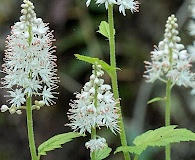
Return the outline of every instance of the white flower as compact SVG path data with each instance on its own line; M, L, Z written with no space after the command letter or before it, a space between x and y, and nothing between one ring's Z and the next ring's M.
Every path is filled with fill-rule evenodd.
M126 13L125 15L125 9L129 9L132 13L134 12L138 12L139 10L139 4L141 4L137 1L131 0L117 0L117 4L119 5L119 12L121 13L122 12L125 17Z
M114 0L96 0L96 4L100 4L98 5L103 4L105 4L105 8L108 9L108 5L111 4L116 4L116 1ZM91 0L87 0L86 4L87 8L90 4Z
M91 128L96 126L96 110L94 106L95 105L86 105L84 101L81 100L77 102L79 103L74 105L78 105L74 107L79 107L77 108L73 108L69 110L68 116L71 122L71 123L67 125L69 126L75 131L79 130L80 134L82 134L86 132L86 131L90 133L91 133ZM72 105L71 107L73 107Z
M86 148L88 149L89 147L90 151L90 152L97 151L97 150L101 150L105 147L107 146L106 140L103 138L99 137L98 139L92 139L89 141L85 143Z
M11 97L10 102L12 105L13 106L20 107L21 105L22 104L27 100L23 97L25 96L24 93L23 93L21 88L19 89L15 89L15 91L9 91L7 92L11 94L9 96Z
M176 22L177 20L174 15L171 15L168 19L166 25L165 33L164 36L164 40L160 42L159 43L158 47L155 47L154 51L151 52L151 56L152 62L145 61L146 69L144 77L145 77L147 82L153 82L157 79L166 82L167 80L171 80L172 84L172 85L176 84L180 86L190 87L194 87L194 82L195 74L190 71L191 65L191 61L190 57L182 44L179 44L180 40L177 29L178 26Z
M90 4L91 0L87 0L86 4L87 8Z
M57 88L58 78L56 72L57 72L55 60L57 59L55 55L53 55L56 47L51 44L55 41L52 33L49 29L48 24L43 23L42 18L36 18L36 14L34 11L34 7L33 3L28 0L24 0L24 3L21 5L22 9L21 11L22 15L20 18L20 22L16 22L14 26L11 29L11 35L7 35L6 47L3 67L3 71L6 75L2 80L3 89L4 88L11 90L7 92L10 93L10 103L18 107L25 103L25 96L34 96L41 95L45 104L48 105L55 103L52 99L56 98L53 94L57 93L52 91Z
M113 95L110 90L111 89L110 85L107 85L103 84L103 79L99 78L99 77L103 75L103 71L101 70L101 66L97 64L96 63L93 67L92 75L90 77L90 81L85 84L81 93L75 93L77 99L71 102L70 104L71 108L67 114L70 121L70 123L66 125L69 126L75 131L79 130L80 134L87 132L91 133L91 129L95 127L100 127L98 128L105 126L110 129L113 133L119 132L120 130L118 124L119 115L118 114L118 109L116 106L117 102L113 97Z
M46 88L46 87L45 85L42 93L43 102L48 106L51 104L55 104L55 103L52 99L56 98L53 94L53 93L57 94L57 92L52 92L52 88Z
M117 109L117 108L112 106L115 106L116 102L113 101L112 103L107 103L103 101L102 101L99 106L97 110L98 115L97 116L96 120L97 126L106 126L108 128L115 134L120 131L117 120L119 117L117 113L116 115Z
M116 4L116 1L114 0L96 0L96 4L101 4L105 3L105 8L108 9L108 5L112 4Z
M141 4L137 1L133 0L96 0L96 4L105 4L105 8L108 9L108 5L117 5L119 6L119 10L120 14L122 12L124 16L126 15L125 12L126 9L129 9L132 13L134 12L138 12L139 10L139 4ZM87 8L90 4L91 2L91 0L87 0L86 4Z

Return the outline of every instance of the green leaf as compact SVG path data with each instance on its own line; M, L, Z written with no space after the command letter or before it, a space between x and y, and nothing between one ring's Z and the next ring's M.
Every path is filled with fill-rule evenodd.
M99 26L99 30L97 32L101 33L101 34L109 39L110 37L110 32L109 25L106 21L102 21ZM115 31L114 29L114 33L115 35Z
M108 73L111 78L113 74L113 72L115 69L119 69L120 68L116 68L111 66L102 60L98 59L99 58L94 58L90 57L77 54L75 54L76 58L83 61L93 64L97 62L97 63L101 65L104 70Z
M166 100L165 96L164 98L160 97L156 97L147 102L147 104L154 103L152 102L162 101Z
M143 145L141 146L124 146L118 147L114 153L117 153L122 151L123 152L127 153L128 152L133 153L139 155L148 147Z
M147 147L164 146L169 145L167 144L174 143L184 141L195 141L195 133L192 132L192 131L185 129L175 129L176 127L176 125L170 125L172 126L162 127L155 130L150 130L146 132L135 138L133 142L136 145L134 146L120 147L119 146L115 152L116 153L121 151L134 153L137 154L141 154Z
M108 147L106 147L101 150L96 151L96 159L95 157L96 160L100 160L104 159L109 156L110 153L112 149L111 148L107 146Z
M61 145L66 143L70 141L74 138L81 136L83 136L76 132L70 132L68 133L60 134L53 137L42 143L38 148L38 156L40 157L42 155L46 155L46 152L59 148L62 148Z

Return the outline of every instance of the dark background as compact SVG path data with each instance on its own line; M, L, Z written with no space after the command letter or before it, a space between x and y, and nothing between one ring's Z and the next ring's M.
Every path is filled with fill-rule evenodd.
M192 42L192 38L188 36L187 25L189 20L188 15L188 8L189 0L184 1L182 0L140 0L140 12L132 14L126 10L127 17L118 12L118 6L114 9L116 37L117 66L123 70L118 72L119 89L121 100L122 110L129 144L131 144L134 137L150 129L154 129L164 125L164 104L159 102L147 105L147 101L156 96L165 96L165 85L158 81L153 84L146 84L143 77L144 67L143 60L150 60L150 53L153 49L153 45L158 45L158 42L163 39L164 28L167 17L175 13L178 19L180 36L184 45L188 45ZM49 138L57 134L72 131L63 125L69 122L66 114L69 108L70 99L74 99L73 93L80 90L86 81L87 82L91 73L91 65L77 60L74 56L75 53L99 58L109 63L109 51L108 42L104 37L97 33L98 26L102 20L107 20L107 13L103 5L98 7L92 2L88 9L85 5L86 0L32 0L35 6L35 10L37 17L41 17L44 22L49 22L51 30L54 30L56 41L58 61L58 75L61 81L58 91L60 92L56 105L48 107L44 107L39 111L34 111L34 127L36 142L37 146ZM26 117L25 112L21 115L11 115L7 112L5 113L0 113L0 160L30 160L26 127ZM171 124L177 124L179 128L187 128L195 132L195 102L194 97L189 94L190 90L182 87L174 87L172 98L172 111ZM10 26L19 20L22 0L0 0L0 53L1 65L4 54L5 38L10 32ZM89 152L84 146L85 142L89 140L89 136L84 138L79 138L64 145L62 149L49 152L47 156L40 158L43 160L89 160ZM172 148L172 160L195 160L195 143L191 142L186 143L174 144ZM164 148L148 148L139 159L141 160L164 160ZM98 134L105 137L110 146L115 150L120 144L119 136L113 135L110 131L102 129ZM123 158L121 153L114 155L112 153L108 160L122 160ZM0 104L5 104L6 100L3 95L7 92L1 88L0 95ZM106 75L104 76L106 83L110 83L110 78ZM4 76L1 72L0 77Z

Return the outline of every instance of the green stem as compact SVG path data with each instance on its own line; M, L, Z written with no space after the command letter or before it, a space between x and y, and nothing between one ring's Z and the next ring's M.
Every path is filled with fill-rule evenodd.
M138 160L139 155L135 155L134 160Z
M166 84L166 105L165 110L166 108L165 115L165 126L169 126L170 124L170 112L171 96L171 82L169 79ZM170 144L166 146L165 149L165 156L166 160L171 160L171 148Z
M28 134L29 144L31 155L31 159L34 160L39 160L37 159L36 150L34 136L33 128L33 124L32 111L32 107L31 109L32 105L32 98L30 97L29 96L26 100L27 109L26 113L27 111L27 122Z
M110 55L110 62L111 66L115 68L115 70L113 72L111 79L112 83L112 87L114 96L115 99L119 99L118 84L117 79L116 66L116 62L115 45L114 27L113 9L113 5L109 5L108 8L108 15L109 31L110 31L109 36ZM124 127L122 114L120 104L118 104L119 110L119 118L120 136L122 146L127 146L127 143L125 131ZM130 156L129 153L127 153L123 152L125 160L130 160Z
M98 93L98 86L99 85L95 84L95 88L94 101L94 105L97 109L98 107L98 97L97 99ZM91 139L96 139L96 127L95 127L91 129ZM92 151L91 160L95 160L96 155L96 151L94 151L93 153ZM97 67L95 63L94 66L95 75L97 78Z
M91 139L95 139L96 137L96 128L92 128L91 131L92 129L91 134ZM96 152L94 152L96 151L92 152L91 156L91 160L95 160Z

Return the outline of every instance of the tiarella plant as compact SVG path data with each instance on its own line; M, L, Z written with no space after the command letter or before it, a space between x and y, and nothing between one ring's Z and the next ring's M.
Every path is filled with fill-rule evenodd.
M147 147L152 146L165 146L165 160L171 160L171 148L170 143L184 141L195 140L195 134L189 130L185 129L176 129L176 126L172 125L170 121L171 115L171 91L174 85L187 87L194 88L195 84L195 74L189 69L192 67L191 62L190 56L185 49L183 44L180 43L181 39L178 35L179 34L178 29L177 18L173 14L168 17L165 27L164 39L161 41L159 43L151 53L151 62L145 61L146 70L144 76L146 78L146 82L153 83L157 80L159 80L166 84L166 93L165 97L157 97L147 102L150 103L157 101L165 101L165 126L155 130L149 131L135 138L133 142L136 146L123 147L119 147L116 152L121 151L131 152L136 154L134 159L137 160L139 156Z
M34 109L38 110L45 105L48 106L55 104L58 92L55 91L58 87L59 78L57 76L57 68L56 63L57 57L53 54L56 48L53 44L54 40L53 31L49 30L48 24L44 23L41 18L37 18L34 9L33 3L28 0L24 0L22 6L20 21L16 23L11 28L11 35L7 36L4 62L2 72L6 74L1 83L3 88L8 90L8 105L1 105L1 112L9 111L12 115L13 113L22 114L22 110L26 110L27 118L27 124L29 144L32 160L40 160L41 156L46 155L46 152L59 148L65 143L70 141L74 138L90 134L91 138L85 144L86 148L90 150L90 156L92 160L101 160L107 158L111 152L111 148L108 145L105 138L98 136L98 131L103 127L105 127L115 134L120 134L121 146L116 149L115 153L122 151L125 160L131 160L130 153L134 156L134 160L138 159L140 154L148 147L161 146L165 146L165 160L171 160L171 143L186 141L195 141L195 134L189 130L185 129L178 129L176 125L171 125L170 119L171 99L171 91L174 85L187 87L195 89L195 74L191 70L191 58L185 49L184 45L180 43L181 40L179 36L177 20L175 15L171 15L166 22L164 38L154 49L151 53L151 61L145 61L146 69L144 76L147 83L154 83L157 79L166 84L166 93L165 97L157 97L147 102L150 103L161 100L165 102L165 126L154 130L150 130L136 137L133 142L134 146L128 146L124 127L119 95L117 75L117 70L121 70L116 66L115 39L114 18L113 9L116 5L119 9L119 12L126 16L126 9L132 12L138 12L140 3L133 0L95 0L96 5L105 5L105 8L108 12L108 22L101 21L98 32L108 39L110 51L110 64L96 58L79 55L75 55L78 59L92 64L92 73L89 80L80 91L75 93L75 100L71 100L70 107L67 114L70 121L65 125L70 127L74 132L59 134L49 139L41 144L36 148L34 136L33 123L33 115L32 113ZM105 84L103 78L101 78L106 71L111 79L111 85ZM191 21L189 28L191 35L195 35L193 30L195 29L194 21ZM195 17L194 11L195 5L192 1L191 9L192 17ZM91 0L87 0L85 5L90 6ZM188 48L193 52L194 48ZM36 99L33 104L32 98Z
M50 31L47 23L43 23L42 18L37 18L34 9L33 3L28 0L24 0L22 6L20 21L15 23L11 28L11 35L7 36L5 53L3 68L2 72L6 74L1 83L3 88L7 89L8 95L4 96L9 98L8 100L10 106L2 105L1 112L5 112L8 111L12 114L16 113L18 114L22 114L21 110L26 109L27 119L28 136L30 149L32 160L39 160L41 155L45 155L45 151L52 150L52 148L58 148L54 142L52 146L44 146L48 143L45 143L39 147L38 153L37 153L35 144L33 126L33 116L32 112L35 108L38 110L45 105L49 106L55 103L54 99L58 98L54 95L58 94L55 90L58 86L59 79L57 76L57 69L56 62L57 58L54 54L56 47L52 44L55 40L51 30ZM72 134L65 140L70 140L70 139L78 136L78 134ZM42 100L37 100L33 103L31 98L40 99Z
M192 65L191 66L191 61L190 57L187 52L188 51L184 49L184 45L179 43L181 39L178 35L177 26L178 28L177 20L175 16L171 15L168 19L165 26L166 27L164 36L164 40L159 42L158 46L156 46L154 51L151 52L151 56L152 62L145 61L146 67L145 75L144 76L147 80L145 81L152 83L156 80L158 79L165 83L166 83L166 96L165 100L166 104L165 111L165 126L169 126L170 124L170 117L171 117L170 113L171 107L171 90L174 85L189 87L194 88L194 85L195 75L190 69ZM166 145L166 160L169 160L171 156L170 155L170 145Z
M23 109L23 105L26 103L27 99L30 100L33 96L36 97L41 96L42 100L36 103L34 107L40 107L46 104L48 107L54 103L55 103L53 99L58 98L53 95L58 94L54 90L58 87L57 83L59 82L56 72L57 70L55 60L56 62L57 58L54 54L56 47L52 44L55 40L51 30L50 32L49 29L48 24L43 23L42 18L37 18L35 13L33 4L29 0L24 0L24 4L21 5L22 9L21 11L22 15L19 22L15 23L11 28L11 35L7 35L6 47L3 67L3 71L6 75L2 80L3 89L4 88L8 89L9 94L5 96L9 98L10 108L6 108L12 113L21 113L19 109ZM4 111L6 111L4 106Z

